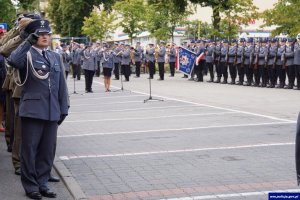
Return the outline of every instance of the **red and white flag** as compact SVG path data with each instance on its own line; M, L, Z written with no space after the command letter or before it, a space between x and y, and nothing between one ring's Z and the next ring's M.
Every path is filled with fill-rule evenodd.
M205 53L204 52L202 53L197 57L195 62L197 66L199 64L201 60L205 57Z

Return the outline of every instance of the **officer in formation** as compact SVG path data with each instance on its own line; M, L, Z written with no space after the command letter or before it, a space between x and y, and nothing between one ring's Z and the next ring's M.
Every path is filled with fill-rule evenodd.
M165 42L161 40L160 42L160 46L158 50L157 63L158 63L159 73L160 78L157 80L164 80L164 75L165 71L164 69L165 59L166 51Z
M20 99L14 103L19 106L16 112L19 118L18 124L21 134L21 148L20 152L21 164L21 181L27 196L32 199L41 199L43 196L51 198L55 198L56 194L49 189L48 184L53 163L56 147L56 137L58 125L62 123L68 113L69 105L67 87L66 85L64 64L60 55L54 52L47 50L51 40L51 31L48 21L40 19L33 19L21 32L22 44L18 43L13 44L18 47L9 55L7 60L8 66L13 68L12 73L16 73L20 76L13 76L13 82L19 86L19 91L14 90L11 98ZM9 40L2 44L7 44Z
M154 77L155 71L156 73L155 66L155 50L154 45L153 43L149 43L149 45L146 50L146 60L149 70L149 79L153 79Z
M131 55L130 45L128 44L126 44L124 49L122 49L120 54L121 56L121 74L124 75L125 79L125 81L129 82L129 78L131 74L130 64L131 62L130 53Z
M143 50L139 41L138 43L137 41L136 46L133 50L134 50L134 63L136 68L135 69L136 76L134 77L139 78L140 76L140 72L141 66L143 55Z
M230 41L226 40L220 41L216 40L213 42L209 40L205 41L196 41L196 47L193 40L187 47L187 48L199 56L203 52L205 52L205 58L201 60L203 63L196 66L193 68L198 78L194 81L203 81L203 77L206 73L206 69L208 69L210 78L208 82L227 84L228 82L228 70L229 72L231 81L230 84L260 87L293 89L300 90L299 72L300 58L300 46L299 48L300 33L297 37L297 42L292 38L281 38L283 39L274 38L270 39L260 38L255 43L253 38L243 39L242 37L239 41L235 40ZM214 82L214 71L216 72L217 80ZM193 72L190 77L193 79ZM296 86L295 83L296 78L297 79ZM236 80L238 76L238 82Z
M171 44L170 44L168 48L169 48L168 54L169 58L168 60L169 60L170 73L170 77L174 77L175 75L175 70L176 54L175 43Z

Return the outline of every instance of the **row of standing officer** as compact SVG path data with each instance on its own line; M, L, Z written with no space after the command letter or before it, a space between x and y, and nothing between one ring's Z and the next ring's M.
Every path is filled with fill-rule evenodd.
M291 38L286 39L284 38L280 40L275 38L267 40L268 39L261 39L255 44L253 38L248 38L247 42L243 37L239 41L233 40L231 46L227 40L219 41L214 42L210 40L206 41L202 40L197 42L196 45L192 42L187 48L199 55L205 50L205 58L194 69L194 73L192 73L192 77L197 73L197 81L203 81L203 75L208 71L211 79L207 82L223 83L224 84L228 83L228 67L231 80L231 84L234 84L250 86L257 86L273 88L277 85L277 88L281 88L292 89L294 86L295 78L297 78L297 85L295 89L300 89L300 79L299 75L300 53L299 43L300 39L300 34L297 36L298 42ZM214 80L214 65L216 73L217 80ZM286 81L286 77L288 77L288 85L285 85ZM243 80L246 76L247 81ZM221 80L223 76L223 82ZM277 84L279 78L279 84Z

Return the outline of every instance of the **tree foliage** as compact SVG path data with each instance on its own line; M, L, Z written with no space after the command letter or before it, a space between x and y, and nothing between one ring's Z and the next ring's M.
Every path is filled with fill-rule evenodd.
M103 4L105 8L109 9L112 4L115 0L49 0L48 5L46 12L48 13L51 20L52 24L54 24L54 28L55 32L60 34L63 36L78 36L82 35L81 31L82 31L83 22L85 17L89 16L95 6L98 7Z
M192 13L189 9L182 9L182 7L177 5L175 0L148 0L147 12L146 13L146 20L147 28L151 34L153 36L158 40L167 40L171 37L173 42L174 40L174 35L173 35L176 27L181 25L185 22L188 15ZM181 5L184 6L183 2Z
M126 0L122 1L117 1L113 7L114 11L120 16L118 25L122 27L124 33L128 34L132 44L132 40L137 34L145 29L145 15L146 9L144 4L144 0Z
M212 18L214 30L214 35L220 37L225 36L231 33L235 34L238 29L243 25L247 25L250 20L257 17L257 10L258 8L254 5L252 0L190 0L190 2L195 4L199 4L204 7L211 7L213 12ZM189 1L185 0L183 1Z
M18 1L18 6L20 10L20 11L24 11L31 12L36 10L38 11L40 10L39 5L40 1L39 3L39 0L18 0L17 3Z
M211 38L213 39L215 35L214 34L214 30L212 25L207 23L208 22L202 22L198 20L194 20L192 21L187 21L186 24L187 30L185 34L189 39L192 39L197 40L203 38L201 37L207 38Z
M264 26L270 26L274 25L277 26L275 30L272 31L272 35L278 35L281 33L286 33L291 36L296 36L300 31L300 14L299 16L300 10L300 1L298 0L280 0L275 4L273 9L269 9L263 12L261 16L264 20Z
M89 17L85 17L83 22L84 24L82 28L83 33L88 36L93 40L91 41L95 41L99 39L101 42L105 39L110 38L109 33L113 32L116 28L116 25L114 25L114 21L116 20L115 15L104 10L100 12L99 11L98 9L94 9L91 13Z
M13 4L12 4L11 0L0 0L1 9L0 22L7 23L9 28L12 28L13 24L12 25L12 20L15 19L16 14L15 16L16 11Z

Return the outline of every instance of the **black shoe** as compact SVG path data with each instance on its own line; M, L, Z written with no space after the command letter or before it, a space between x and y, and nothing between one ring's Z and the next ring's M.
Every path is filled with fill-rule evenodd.
M169 77L174 77L174 75L170 75Z
M236 84L235 81L230 81L232 82L229 84L234 85Z
M211 79L206 82L212 83L210 82L214 82L213 79Z
M296 88L293 89L295 90L300 90L300 87L296 87Z
M220 79L219 78L215 81L213 82L215 83L220 83Z
M227 80L225 80L220 84L227 84Z
M164 80L160 78L156 80L161 81Z
M115 78L112 80L119 80L119 78Z
M153 77L149 77L148 79L153 79Z
M45 197L50 198L56 198L57 194L56 196L56 192L55 194L54 192L50 190L45 190L47 191L41 191L40 194Z
M41 193L37 192L32 192L28 193L25 195L31 199L35 199L39 200L43 198L42 197Z
M289 85L285 87L283 88L285 89L293 89L293 86Z
M7 152L12 152L12 147L10 146L7 147Z
M21 175L21 170L22 169L19 168L15 169L15 175Z
M54 176L50 176L48 180L50 182L60 182L60 179L59 178Z

